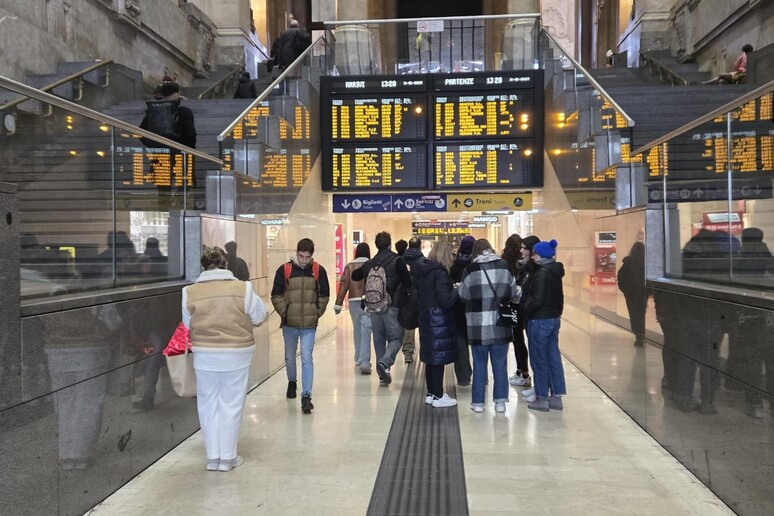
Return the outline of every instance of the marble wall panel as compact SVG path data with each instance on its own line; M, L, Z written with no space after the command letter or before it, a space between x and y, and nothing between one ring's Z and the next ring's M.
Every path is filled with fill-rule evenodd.
M58 502L58 489L57 418L55 410L55 395L48 395L0 412L0 472L0 493L2 493L2 513L21 515L57 514Z
M59 514L82 514L162 456L198 429L198 418L195 398L179 398L173 391L165 368L161 370L156 387L155 401L152 407L142 407L138 402L145 391L145 375L153 366L147 367L156 357L150 357L141 361L70 386L55 393L58 435L51 436L58 449L58 484ZM134 378L132 390L120 391L108 387L127 376Z
M70 377L56 372L78 372L89 371L90 377L136 362L147 355L161 352L180 321L180 293L175 293L76 309L22 318L22 377L23 399L28 400L72 384Z

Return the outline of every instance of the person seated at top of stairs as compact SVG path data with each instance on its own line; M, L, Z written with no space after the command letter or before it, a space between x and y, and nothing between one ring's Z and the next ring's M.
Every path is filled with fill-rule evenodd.
M734 71L720 74L713 78L707 81L705 81L701 84L731 84L738 83L745 77L747 70L747 62L748 54L753 53L753 45L747 44L742 47L742 52L737 58L734 65Z

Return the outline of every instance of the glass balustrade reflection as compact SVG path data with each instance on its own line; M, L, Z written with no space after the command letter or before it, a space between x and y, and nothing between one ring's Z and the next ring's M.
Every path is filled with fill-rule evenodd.
M182 151L161 146L146 147L135 134L77 112L55 106L40 100L31 99L3 108L7 104L23 97L16 91L0 88L0 116L4 120L0 138L0 180L18 185L20 224L21 291L22 298L29 298L183 278L183 214L186 209L204 209L203 183L206 174L219 168L217 163L193 157Z
M320 153L319 116L319 76L328 73L328 47L324 38L318 38L305 55L286 71L286 75L257 99L256 103L222 140L221 151L225 171L233 171L242 174L234 183L234 195L229 195L223 181L211 179L212 190L208 195L217 206L219 213L241 215L289 212L297 194L306 182Z
M774 260L767 241L774 225L772 179L774 175L774 138L771 133L772 93L768 92L737 108L690 129L633 157L643 164L648 203L653 207L660 207L665 212L665 270L668 277L769 289L774 285Z

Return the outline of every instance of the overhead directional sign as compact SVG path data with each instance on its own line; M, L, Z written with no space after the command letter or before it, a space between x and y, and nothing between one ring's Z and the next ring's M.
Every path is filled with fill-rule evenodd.
M340 213L416 212L476 211L506 210L513 211L524 211L532 209L532 192L524 193L502 194L410 194L381 195L377 194L333 194L333 213ZM498 218L494 217L494 223Z
M402 195L392 195L392 212L410 212L414 211L421 212L433 211L442 212L446 211L446 195L438 194L431 195L411 194L404 194Z
M386 195L367 194L359 195L339 195L333 194L333 209L334 213L367 213L392 212L392 195Z
M521 211L527 211L532 209L532 193L496 194L475 194L456 194L447 196L448 211L487 211L498 210Z

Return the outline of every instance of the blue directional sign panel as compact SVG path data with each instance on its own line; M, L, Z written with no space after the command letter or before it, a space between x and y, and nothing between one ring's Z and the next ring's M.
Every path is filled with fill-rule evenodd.
M422 194L404 194L400 195L392 195L392 212L444 212L447 208L447 198L446 194L421 195Z
M347 195L333 194L333 213L367 213L392 212L392 195L386 195L365 194L361 195Z

